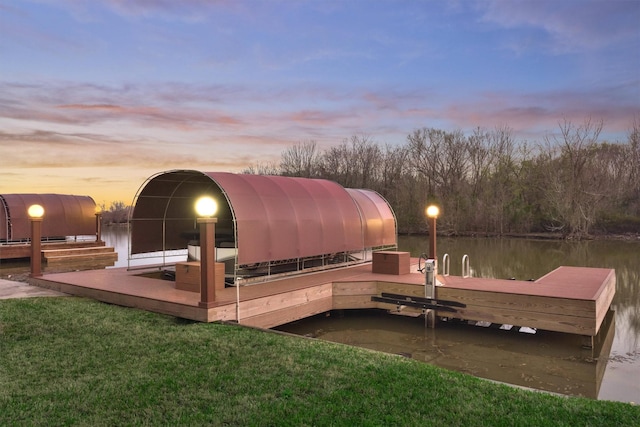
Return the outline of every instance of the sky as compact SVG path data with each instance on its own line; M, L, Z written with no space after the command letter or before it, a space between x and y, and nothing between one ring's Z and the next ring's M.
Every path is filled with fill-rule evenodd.
M99 205L119 201L131 204L139 188L154 174L173 169L240 172L252 165L277 162L285 149L302 142L315 141L321 151L354 136L365 136L382 145L404 145L410 132L424 127L469 133L478 126L489 130L508 125L518 141L538 142L558 131L559 123L566 120L579 125L589 119L605 123L601 141L624 142L640 112L640 0L424 0L33 0L0 0L0 193L60 193L92 196Z

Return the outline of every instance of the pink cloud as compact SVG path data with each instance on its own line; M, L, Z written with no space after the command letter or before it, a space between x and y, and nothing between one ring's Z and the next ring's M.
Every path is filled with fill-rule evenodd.
M519 94L501 93L489 93L465 103L449 104L446 108L444 117L464 129L480 126L487 127L507 125L520 134L541 139L546 132L556 130L559 122L565 119L575 122L581 122L586 119L603 120L604 124L603 138L623 139L636 117L640 114L640 107L631 103L623 103L614 97L608 98L595 93L562 91L564 92Z
M178 153L175 148L186 144L191 147L205 147L203 152L208 153L212 144L223 143L226 158L237 158L239 152L251 153L257 157L278 157L283 149L302 140L315 139L324 146L338 143L354 134L367 134L383 142L402 143L413 129L424 127L471 129L477 126L488 127L507 125L528 138L542 138L544 132L557 127L558 121L565 117L580 121L587 117L605 120L605 132L625 134L639 107L627 93L629 88L610 88L581 92L573 91L529 93L489 92L457 99L424 88L411 91L387 88L342 90L310 85L275 90L269 89L251 91L241 87L202 86L185 84L100 86L59 82L52 85L29 85L0 83L0 121L10 119L17 130L5 127L5 133L13 135L13 142L25 137L52 143L51 148L57 150L56 140L66 144L82 143L99 145L127 144L137 149L125 150L129 158L139 157L141 150L155 162L163 162L162 156L178 163L200 162L199 158ZM128 162L102 151L106 162ZM164 151L157 155L153 151Z
M326 126L344 118L344 115L339 113L319 110L300 110L302 111L297 111L290 114L285 114L280 118L286 121L287 119L297 123L303 123L309 125Z
M84 123L89 124L103 121L124 120L138 123L142 125L150 125L162 127L173 127L186 131L192 131L208 124L214 124L228 126L235 126L243 124L243 120L223 112L207 108L198 109L194 108L173 108L169 105L155 106L138 105L134 106L127 106L108 104L63 104L54 107L62 110L74 111L79 113L72 118L65 116L59 119L66 122ZM58 116L47 114L47 118L55 121Z
M56 108L68 109L83 110L92 110L107 111L111 112L116 111L125 111L122 107L114 105L106 104L98 104L94 105L86 104L85 105L81 104L70 104L66 105L60 105Z

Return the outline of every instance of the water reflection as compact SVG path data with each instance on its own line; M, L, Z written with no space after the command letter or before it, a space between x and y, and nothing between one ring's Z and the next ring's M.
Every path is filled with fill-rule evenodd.
M278 329L293 333L310 335L320 339L401 355L445 368L496 381L558 393L597 398L600 389L614 336L614 316L612 311L607 317L594 349L581 348L581 337L559 333L540 331L534 335L520 332L472 326L464 322L442 322L434 329L425 328L423 319L390 315L381 310L352 310L334 313L331 317L319 316L290 324Z
M438 241L439 254L449 253L451 260L451 274L460 275L462 255L469 254L473 275L477 277L515 278L521 280L536 279L561 265L616 268L617 288L612 308L616 312L608 327L603 327L608 333L601 334L595 354L581 348L580 337L540 331L534 335L455 324L440 324L436 330L426 330L421 320L359 312L341 317L308 319L280 328L292 332L398 354L410 354L413 358L447 368L514 384L573 395L582 395L598 399L640 402L640 277L640 241L590 241L576 242L512 239L445 238ZM418 256L429 247L426 237L400 237L399 248Z

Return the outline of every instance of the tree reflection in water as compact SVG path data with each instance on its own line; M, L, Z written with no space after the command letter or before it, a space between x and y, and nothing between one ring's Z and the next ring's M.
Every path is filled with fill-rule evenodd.
M451 260L451 275L460 275L463 254L469 255L472 273L476 277L514 278L519 280L536 279L562 265L612 268L616 270L617 286L609 325L603 327L595 353L581 348L580 336L540 331L534 335L453 323L442 323L434 330L425 329L423 320L390 316L383 312L349 312L344 316L320 317L304 320L279 328L291 332L402 355L440 366L508 383L566 394L602 399L640 402L640 386L637 381L640 371L640 241L557 241L504 238L439 238L438 243L440 256L448 252ZM428 249L428 236L399 236L399 250L409 251L415 258Z

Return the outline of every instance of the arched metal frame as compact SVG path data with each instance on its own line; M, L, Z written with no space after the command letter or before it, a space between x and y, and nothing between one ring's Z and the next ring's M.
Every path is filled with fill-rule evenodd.
M370 190L345 189L335 182L325 180L272 176L248 175L217 172L202 172L191 170L174 170L156 174L145 181L136 194L130 218L129 267L132 259L146 253L161 251L164 265L168 251L181 250L182 257L190 239L197 239L196 215L193 206L198 197L205 195L218 199L218 207L215 245L218 251L233 251L232 261L227 260L227 274L233 277L233 283L248 282L250 276L262 277L278 273L329 267L367 260L367 251L397 247L396 218L389 204L377 193Z
M216 235L227 237L234 228L235 218L232 212L227 211L221 215L220 209L231 208L226 195L215 182L201 172L186 170L174 170L155 174L148 178L139 188L134 197L129 218L128 266L132 268L132 260L158 257L158 251L161 255L163 265L168 264L167 259L186 256L188 241L198 239L197 218L194 208L195 199L206 194L220 201L221 195L227 203L219 203L219 210L217 215L219 219Z

